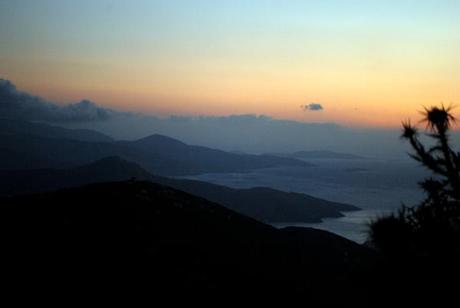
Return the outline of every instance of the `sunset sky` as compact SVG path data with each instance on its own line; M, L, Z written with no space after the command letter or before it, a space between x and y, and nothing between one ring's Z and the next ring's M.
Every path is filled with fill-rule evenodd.
M197 115L262 114L282 119L292 119L310 122L333 122L350 126L395 127L408 117L416 118L423 105L444 104L460 105L460 1L388 0L383 1L231 0L209 1L187 0L144 1L48 0L0 0L0 78L10 79L19 89L62 103L73 102L86 98L106 107L164 115ZM301 106L312 103L321 104L323 110L303 111Z

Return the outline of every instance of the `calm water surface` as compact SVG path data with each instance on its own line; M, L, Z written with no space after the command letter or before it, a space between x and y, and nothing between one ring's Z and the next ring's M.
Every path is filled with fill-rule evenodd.
M249 173L207 174L185 177L191 179L195 179L238 188L247 188L261 186L270 187L285 191L299 192L332 201L353 204L363 209L360 211L344 213L345 217L330 219L326 219L321 223L311 224L294 224L297 226L307 226L330 231L361 243L367 239L367 225L372 219L396 211L402 204L413 205L423 199L423 193L418 187L417 183L429 174L414 162L408 160L348 159L316 159L310 161L315 166L302 168L294 167L281 167L257 170ZM275 224L279 227L292 226L293 224L282 224Z

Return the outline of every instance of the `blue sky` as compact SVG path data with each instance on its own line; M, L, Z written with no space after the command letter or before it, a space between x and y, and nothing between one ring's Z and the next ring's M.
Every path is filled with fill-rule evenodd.
M357 116L349 110L357 108L369 113L384 105L383 112L388 117L375 125L391 125L404 114L422 104L459 100L460 96L454 85L458 83L460 44L460 1L293 1L234 0L230 1L140 1L0 0L0 76L12 80L22 88L52 99L65 102L88 97L110 106L147 112L193 114L268 113L273 116L318 121L333 121L353 124L360 120L366 123L373 120ZM320 102L326 106L320 116L301 113L299 106L311 102Z

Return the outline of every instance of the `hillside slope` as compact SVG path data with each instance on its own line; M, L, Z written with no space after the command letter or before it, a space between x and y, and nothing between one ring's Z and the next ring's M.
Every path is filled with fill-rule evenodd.
M74 288L80 284L109 287L126 291L132 289L152 295L170 292L178 295L190 292L196 295L216 294L238 296L298 296L309 301L338 301L346 292L357 291L358 285L351 274L372 261L372 253L364 247L324 231L297 228L278 230L203 199L160 185L147 182L126 181L91 185L42 194L0 199L0 238L3 250L2 257L9 266L3 272L1 279L8 280L10 284L23 283L39 284L45 274L54 291L63 288ZM348 284L342 284L344 278Z
M5 170L0 172L0 196L50 191L62 188L73 187L92 183L127 180L132 178L151 181L172 187L223 205L230 209L259 220L272 223L277 222L318 222L327 217L340 217L342 211L351 211L360 209L351 205L332 202L312 197L305 194L283 192L268 188L236 189L199 181L175 179L153 176L138 165L116 157L108 157L90 164L70 169Z

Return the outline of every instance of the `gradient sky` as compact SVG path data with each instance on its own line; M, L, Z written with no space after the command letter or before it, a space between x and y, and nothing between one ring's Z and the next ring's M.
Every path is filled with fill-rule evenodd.
M389 0L382 1L232 0L208 1L176 0L155 1L39 0L0 0L0 77L12 80L19 89L61 102L69 102L88 98L104 106L156 114L217 115L252 113L305 121L334 122L354 126L398 126L402 119L419 117L416 112L424 105L460 103L460 1L419 1ZM323 111L302 111L300 106L313 102L323 104Z

